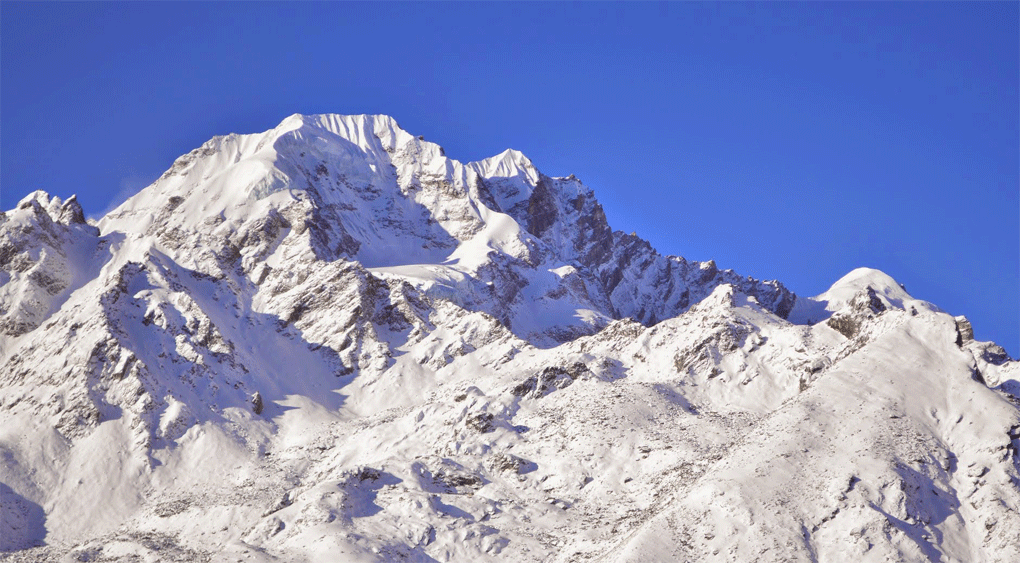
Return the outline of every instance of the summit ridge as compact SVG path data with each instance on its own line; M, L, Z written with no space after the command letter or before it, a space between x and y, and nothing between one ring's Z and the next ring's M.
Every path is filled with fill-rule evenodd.
M295 561L843 561L1015 561L1020 559L1020 365L994 343L974 341L971 324L913 296L881 270L857 268L817 297L796 296L776 280L762 281L707 263L661 254L638 236L612 230L594 191L575 177L549 177L521 152L512 150L465 164L383 115L292 115L265 133L217 136L176 160L160 178L90 225L76 200L35 191L0 217L0 559L14 561L145 559Z

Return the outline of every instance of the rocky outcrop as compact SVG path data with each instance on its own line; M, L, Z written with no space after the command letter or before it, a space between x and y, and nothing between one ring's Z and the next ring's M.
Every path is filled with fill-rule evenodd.
M578 362L566 367L552 366L544 368L541 372L530 377L510 390L511 394L518 397L540 398L557 389L562 389L572 384L576 379L590 375L590 371L585 364Z
M957 316L955 319L957 331L957 338L956 343L959 347L966 343L974 340L973 326L965 316Z
M879 297L875 289L869 286L854 296L850 301L848 306L842 310L837 312L827 319L826 324L847 338L852 339L858 335L865 323L886 311L888 308Z

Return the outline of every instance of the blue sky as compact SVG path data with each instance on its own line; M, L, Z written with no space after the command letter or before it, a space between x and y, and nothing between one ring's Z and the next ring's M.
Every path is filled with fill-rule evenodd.
M636 231L663 252L716 262L744 274L780 280L799 294L816 295L852 268L865 265L885 270L916 296L972 319L978 339L994 339L1015 356L1020 352L1020 45L1018 3L489 3L369 4L337 3L3 3L0 12L0 208L10 208L26 193L40 188L65 197L75 192L92 216L158 177L179 156L217 134L266 131L291 113L386 113L408 130L442 144L450 157L469 162L513 147L526 153L547 175L575 174L595 190L614 229Z

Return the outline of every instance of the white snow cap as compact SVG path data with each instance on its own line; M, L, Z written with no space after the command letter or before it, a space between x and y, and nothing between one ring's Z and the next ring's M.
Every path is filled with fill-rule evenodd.
M511 178L520 177L532 184L538 183L539 174L531 160L520 151L508 148L498 155L469 164L484 177L491 178Z
M814 297L815 300L828 302L827 309L832 311L840 309L844 306L856 295L870 287L878 294L883 296L898 308L902 308L905 301L914 299L906 291L904 287L887 274L877 269L862 267L853 270L834 283L827 291Z

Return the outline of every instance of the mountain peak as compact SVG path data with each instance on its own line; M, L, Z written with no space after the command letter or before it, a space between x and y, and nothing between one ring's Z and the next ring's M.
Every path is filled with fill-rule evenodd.
M44 190L35 190L24 197L19 201L17 207L21 207L34 201L45 208L49 206L52 199L56 198L59 202L59 198L50 194Z
M536 186L539 180L540 173L529 158L517 150L509 148L497 155L468 164L472 168L482 177L496 179L505 179L521 185Z
M914 299L908 294L903 286L890 276L881 270L865 267L861 267L853 270L838 280L825 292L815 297L814 299L828 301L830 308L840 308L857 294L869 288L902 307L902 302Z
M17 207L19 209L33 207L44 211L49 218L65 225L78 224L85 225L86 222L82 208L77 200L76 195L72 195L64 200L43 190L36 190L20 200Z
M267 559L289 561L366 560L538 561L563 555L608 561L687 560L840 560L854 552L869 560L1020 561L1018 476L1020 365L991 343L974 342L970 324L911 298L895 280L877 269L856 269L816 298L798 299L777 281L757 281L716 265L658 254L647 241L611 229L594 193L575 178L546 177L518 150L466 165L446 157L439 146L402 130L390 116L294 115L262 134L217 136L175 161L165 175L102 219L103 236L82 221L78 202L36 191L0 218L0 548L18 560L121 558L173 560Z
M411 135L402 129L393 117L382 114L366 114L348 115L331 113L321 114L300 114L296 113L285 118L274 130L281 133L285 133L303 128L316 129L335 134L353 142L373 136L382 137L403 133L410 139Z
M905 287L883 271L873 268L861 267L851 271L838 280L825 292L810 298L798 298L794 308L789 317L790 321L801 324L812 324L830 318L833 314L859 303L864 299L875 300L884 306L902 310L909 309L916 311L922 309L936 312L940 311L936 306L926 301L915 299L906 291Z

